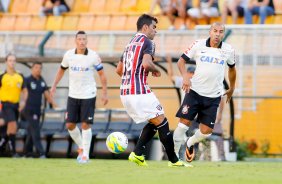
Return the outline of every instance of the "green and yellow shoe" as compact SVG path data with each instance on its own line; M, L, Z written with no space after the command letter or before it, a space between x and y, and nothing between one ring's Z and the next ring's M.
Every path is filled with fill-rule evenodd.
M138 156L133 152L131 152L128 158L129 160L130 161L135 163L140 166L148 166L143 155L139 156Z
M180 160L175 163L169 162L168 165L170 167L191 167L189 168L195 167L193 165L186 163Z

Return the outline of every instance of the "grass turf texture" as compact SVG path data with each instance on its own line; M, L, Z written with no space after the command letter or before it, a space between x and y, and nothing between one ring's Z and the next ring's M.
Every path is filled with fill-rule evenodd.
M126 160L109 160L91 159L90 163L82 165L78 164L75 159L29 159L19 158L15 159L9 158L0 158L0 184L28 184L32 183L43 184L47 183L58 184L85 184L89 183L93 184L125 184L129 183L140 184L152 183L171 184L186 183L201 184L205 183L212 184L230 184L234 183L247 184L259 184L282 183L282 162L223 162L219 163L215 162L193 162L194 168L171 168L167 166L167 161L148 161L149 167L140 167Z

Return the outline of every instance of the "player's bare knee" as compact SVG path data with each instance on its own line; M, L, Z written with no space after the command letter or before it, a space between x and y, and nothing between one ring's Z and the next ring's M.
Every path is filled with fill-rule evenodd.
M182 118L180 118L179 122L187 126L191 126L192 122L189 120Z
M160 125L164 120L165 118L164 114L162 114L158 116L149 120L149 122L155 125L156 126Z
M199 126L200 130L201 133L204 134L211 134L213 130L213 129L201 123Z
M81 124L81 128L84 130L86 130L90 128L90 124L84 122Z
M67 123L66 124L66 128L69 130L74 130L76 126L76 124L74 123L69 123L71 122Z

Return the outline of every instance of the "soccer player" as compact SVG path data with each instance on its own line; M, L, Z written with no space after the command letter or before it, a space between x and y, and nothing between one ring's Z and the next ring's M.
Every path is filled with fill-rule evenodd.
M93 123L93 119L95 107L96 97L96 90L97 92L96 83L94 77L94 70L96 70L101 81L102 89L102 102L105 106L108 102L107 89L107 81L100 58L96 52L88 48L87 47L87 34L83 31L78 31L75 37L76 48L67 51L64 56L59 69L57 73L53 84L51 88L51 96L54 96L55 91L57 85L63 76L66 69L69 69L69 93L67 103L66 122L66 126L72 139L78 146L78 154L77 161L80 163L87 163L89 160L89 153L92 136L91 124ZM82 136L79 129L76 124L82 122Z
M42 63L36 62L32 64L31 70L31 74L30 76L26 78L26 84L28 92L28 96L25 108L24 109L24 116L28 122L27 132L27 136L25 146L26 157L27 156L31 155L32 151L34 145L39 155L40 158L45 158L45 152L41 143L40 136L40 122L41 110L42 94L44 94L44 96L49 103L52 104L52 107L56 107L56 105L50 95L47 85L45 81L41 75L42 67Z
M134 150L129 156L129 160L141 166L148 166L143 155L145 146L153 137L157 131L168 156L169 161L169 166L178 167L187 167L192 166L181 161L180 162L174 151L174 146L172 134L170 133L168 121L164 115L164 111L159 101L151 90L147 83L147 77L151 71L153 77L160 77L161 73L156 67L153 62L155 49L155 44L151 41L155 38L157 20L156 18L146 14L142 14L137 21L137 33L126 46L123 56L118 64L116 71L122 78L122 82L120 88L120 95L123 106L126 108L127 112L134 121L138 123L149 121L144 127Z
M16 56L12 54L8 54L5 59L6 63L6 71L0 75L0 94L1 92L0 100L2 104L2 114L5 122L7 126L7 132L5 140L0 146L5 146L7 141L11 152L13 157L18 157L16 150L16 144L15 140L17 129L17 122L19 113L23 110L27 99L28 93L25 82L24 78L21 74L17 72L15 68L16 62ZM21 100L21 92L23 97Z
M213 130L220 101L223 94L223 84L225 69L225 65L227 64L229 69L228 72L230 87L223 95L227 95L226 103L230 101L232 95L235 89L236 72L235 63L235 51L229 44L222 42L225 31L225 26L220 23L213 23L210 28L209 33L210 38L195 41L182 55L178 61L178 66L183 78L183 84L182 89L187 92L183 102L176 115L176 116L180 118L179 123L174 133L175 148L179 148L178 144L181 144L185 142L184 137L185 132L188 130L192 120L198 115L199 128L192 137L189 138L187 142L186 155L186 159L189 163L195 158L194 144L210 136ZM185 66L185 62L193 58L196 60L196 68L195 73L191 80L188 78ZM180 150L174 150L177 152Z

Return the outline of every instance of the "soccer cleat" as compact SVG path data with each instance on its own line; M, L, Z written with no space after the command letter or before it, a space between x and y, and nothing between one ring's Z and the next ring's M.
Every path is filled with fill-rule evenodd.
M186 157L186 161L188 162L192 162L195 156L195 152L193 144L192 146L188 147L187 145L185 153Z
M170 167L191 167L189 168L195 167L193 165L186 163L184 163L184 162L180 160L175 163L169 162L168 165Z
M78 163L83 164L84 164L89 162L89 158L85 156L82 156L80 160L79 159Z
M84 149L80 148L76 151L78 152L77 161L79 162L81 159L83 155L83 150Z
M140 166L148 166L143 155L139 156L138 156L133 152L131 152L128 158L129 160L130 161L135 163Z

